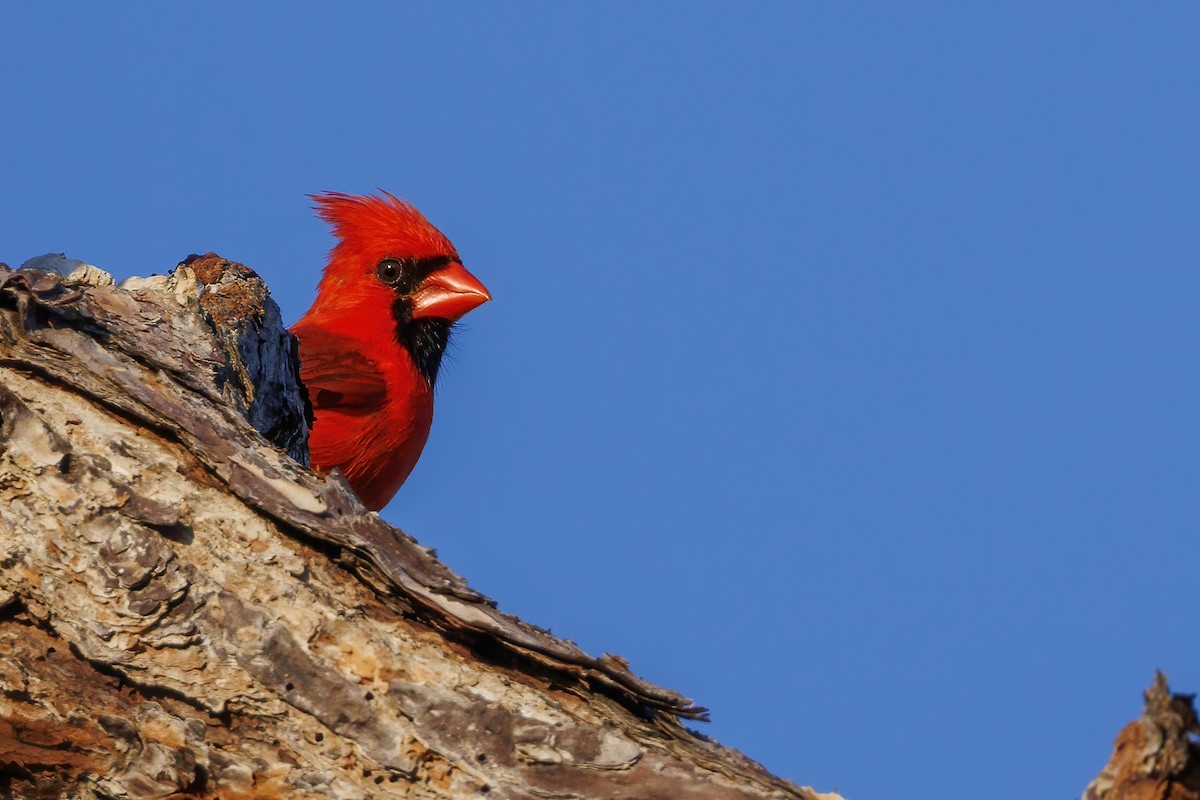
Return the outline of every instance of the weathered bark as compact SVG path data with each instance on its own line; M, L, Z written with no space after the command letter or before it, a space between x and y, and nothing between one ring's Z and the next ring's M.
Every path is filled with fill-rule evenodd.
M1112 757L1102 772L1087 788L1082 800L1200 800L1200 746L1190 737L1200 732L1194 705L1194 695L1171 694L1165 676L1159 671L1152 685L1145 693L1145 709L1140 719L1130 722L1117 736Z
M94 268L70 275L0 268L0 797L297 797L813 798L819 795L775 777L741 755L688 730L677 720L705 714L684 697L642 681L617 656L591 657L572 644L502 613L415 541L364 509L338 476L317 476L303 466L307 408L297 376L294 344L258 276L212 255L186 262L168 276L127 281L119 287Z

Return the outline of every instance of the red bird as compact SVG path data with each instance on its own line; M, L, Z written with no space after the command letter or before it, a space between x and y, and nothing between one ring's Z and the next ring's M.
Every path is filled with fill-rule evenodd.
M453 324L464 314L492 298L484 286L464 268L453 244L410 204L387 193L384 198L327 193L315 196L317 214L331 224L338 242L331 252L313 305L290 330L298 337L302 379L308 391L316 418L310 436L311 464L318 471L339 468L367 507L377 512L388 503L412 471L426 443L433 416L433 388Z

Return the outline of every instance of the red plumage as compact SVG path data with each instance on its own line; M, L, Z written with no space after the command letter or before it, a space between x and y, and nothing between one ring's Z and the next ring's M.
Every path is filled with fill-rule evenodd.
M338 241L331 253L312 306L291 329L300 342L301 377L307 388L316 418L309 438L312 468L325 472L338 467L369 509L380 510L404 483L423 451L433 417L433 385L453 321L491 298L484 286L463 267L453 244L410 204L386 193L381 197L327 193L314 197L318 214L331 224Z

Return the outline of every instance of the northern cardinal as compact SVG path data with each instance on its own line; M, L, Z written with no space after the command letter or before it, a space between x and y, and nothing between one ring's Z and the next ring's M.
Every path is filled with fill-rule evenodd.
M464 268L453 244L410 204L385 192L383 197L325 193L314 197L318 215L331 224L338 242L331 251L313 305L290 330L298 337L302 379L307 388L315 416L310 438L311 464L322 472L338 467L367 507L377 512L391 500L418 461L428 436L433 416L433 388L454 321L491 298L485 287Z

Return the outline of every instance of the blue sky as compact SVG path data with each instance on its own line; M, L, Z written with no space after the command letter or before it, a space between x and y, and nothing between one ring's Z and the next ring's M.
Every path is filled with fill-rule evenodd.
M330 241L305 193L386 189L410 199L449 235L496 300L470 315L443 375L433 434L420 466L384 516L426 543L503 608L599 651L622 653L639 672L712 708L707 732L792 779L856 799L957 798L1076 797L1106 758L1158 666L1180 691L1200 690L1200 640L1194 635L1200 484L1198 219L1200 215L1200 11L1194 3L952 3L604 4L216 4L6 4L0 13L0 261L60 250L124 276L166 271L190 252L216 251L260 271L290 321L307 309Z

